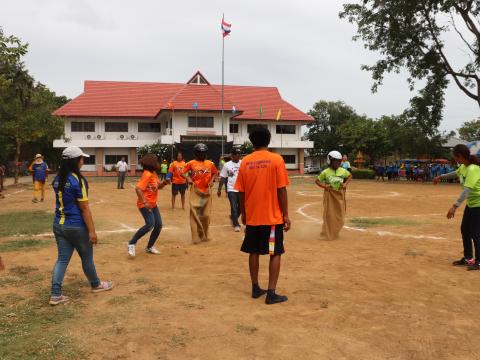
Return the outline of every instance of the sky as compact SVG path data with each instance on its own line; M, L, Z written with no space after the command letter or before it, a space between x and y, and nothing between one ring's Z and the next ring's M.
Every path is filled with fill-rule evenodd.
M157 82L185 82L199 69L211 83L221 83L221 63L222 41L220 26L222 15L232 24L232 34L225 39L225 84L241 85L278 86L283 98L307 113L318 100L343 101L351 106L359 113L375 118L385 115L398 114L405 109L412 94L408 89L405 74L388 74L378 93L371 94L372 81L369 73L360 69L361 64L374 64L379 55L365 50L361 42L352 42L356 27L337 16L346 0L261 0L202 0L165 1L161 0L16 0L1 2L0 23L6 35L13 34L30 44L25 62L32 75L58 94L72 98L82 93L84 80L148 81ZM455 130L465 121L470 121L480 116L479 106L452 83L446 93L446 106L441 130ZM460 63L464 55L452 37L452 57Z

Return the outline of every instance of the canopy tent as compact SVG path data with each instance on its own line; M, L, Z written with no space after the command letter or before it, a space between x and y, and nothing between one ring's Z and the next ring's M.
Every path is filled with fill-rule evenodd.
M466 144L466 146L470 149L470 153L479 157L480 157L480 140L478 141L474 141Z

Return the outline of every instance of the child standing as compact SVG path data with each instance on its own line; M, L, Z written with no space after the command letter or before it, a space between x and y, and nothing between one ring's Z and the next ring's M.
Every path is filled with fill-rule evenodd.
M44 202L45 192L45 183L48 177L48 165L44 162L42 154L37 154L33 163L30 165L29 170L32 174L34 183L34 196L32 202L37 204L38 200L38 195L40 192L41 196L40 201Z
M145 250L147 253L157 255L161 253L154 247L154 245L160 234L162 227L162 219L157 205L158 189L162 189L166 185L166 181L160 181L156 172L158 168L158 159L156 155L152 154L146 154L140 161L144 170L141 178L135 188L137 196L137 206L145 221L145 225L136 232L128 244L128 254L132 257L136 257L136 251L135 247L138 240L146 234L151 231L149 241Z
M337 238L344 224L345 218L345 192L348 185L352 179L352 174L340 166L342 155L337 151L331 151L327 157L327 163L329 167L322 171L316 180L316 184L320 187L324 189L324 199L323 204L324 208L322 233L329 241Z
M210 189L213 185L218 173L217 169L212 161L206 159L208 148L205 144L199 143L193 147L195 159L187 163L183 171L187 179L188 183L192 185L190 193L190 223L193 243L205 242L210 240L208 231L209 229L212 198Z
M171 198L172 204L172 209L176 208L175 207L175 203L176 197L180 192L181 198L181 202L183 211L185 208L185 194L187 187L186 180L183 174L183 169L185 168L186 164L184 160L181 151L177 155L176 160L169 166L168 173L172 174L172 200Z

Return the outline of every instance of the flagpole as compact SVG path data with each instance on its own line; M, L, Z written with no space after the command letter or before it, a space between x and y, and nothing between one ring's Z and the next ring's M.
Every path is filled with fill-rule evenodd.
M174 112L174 108L172 104L172 130L172 139L171 156L171 161L173 161L173 157L174 149L173 151L174 145L174 131L175 125Z
M222 128L221 149L221 157L225 156L224 155L224 45L225 37L223 33L222 34L222 76L221 97L221 114ZM224 14L222 14L222 23L224 20Z

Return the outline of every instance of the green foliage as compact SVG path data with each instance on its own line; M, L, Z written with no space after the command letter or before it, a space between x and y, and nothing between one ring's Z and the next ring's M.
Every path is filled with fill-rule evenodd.
M354 179L374 179L375 177L375 173L373 170L369 169L352 169L352 175Z
M463 123L461 127L458 130L461 139L468 141L473 141L480 140L480 118L478 119Z
M146 145L137 149L138 154L143 157L145 155L149 153L157 155L159 161L165 160L169 163L173 162L172 156L175 156L175 149L174 145L165 144L161 144L155 143L156 144Z
M342 102L336 102L318 101L309 113L315 118L315 122L308 126L307 138L314 142L314 148L309 150L311 155L325 157L328 152L335 149L350 156L350 161L354 160L360 150L366 156L370 163L387 156L396 155L400 157L415 157L426 154L432 157L445 157L445 150L441 147L447 136L439 132L435 123L420 121L407 112L399 116L384 116L377 120L358 115L351 107Z
M245 141L239 148L241 154L247 155L252 153L254 149L252 143L248 141Z
M411 110L418 122L425 125L423 132L438 127L442 117L444 92L448 84L448 78L452 79L465 95L480 104L478 81L480 80L478 74L480 67L480 26L477 20L480 13L480 2L469 0L434 0L422 1L400 0L393 1L381 0L364 0L360 2L345 4L340 16L357 25L357 34L353 40L363 40L366 48L382 56L374 65L363 65L362 69L370 71L374 82L371 90L375 92L382 83L386 74L405 70L409 73L408 82L410 89L414 91L417 81L426 84L411 101ZM445 39L453 39L455 47L460 48L466 55L463 64L456 59L455 64L445 50Z
M322 100L314 104L312 109L308 113L313 117L315 121L308 125L308 131L306 135L309 140L314 142L314 148L309 150L310 156L320 156L324 157L330 151L337 148L341 143L341 130L348 120L358 116L355 111L351 107L340 101L334 102L330 102Z
M15 150L15 161L18 162L21 152L22 146L29 143L40 144L48 143L50 147L53 140L63 135L64 123L60 118L53 116L52 112L68 100L64 96L58 97L43 84L36 82L25 67L22 58L27 52L28 44L22 43L20 39L13 36L6 36L0 27L0 145L0 151L4 151L8 154Z

